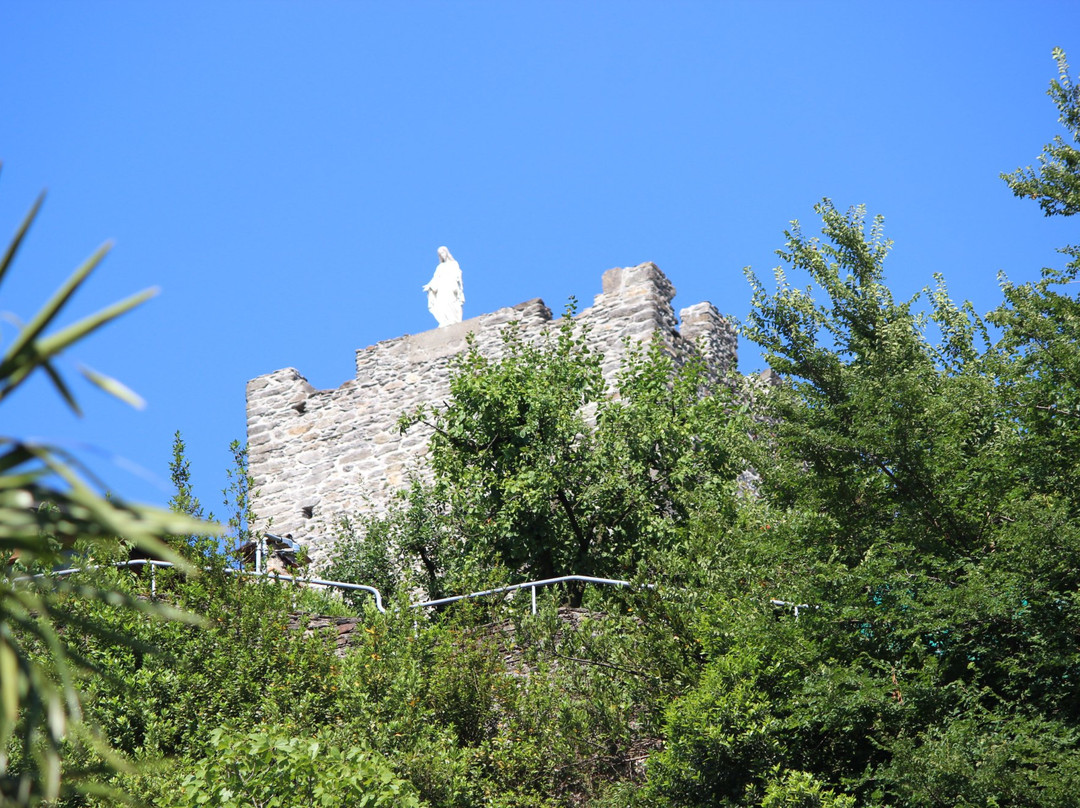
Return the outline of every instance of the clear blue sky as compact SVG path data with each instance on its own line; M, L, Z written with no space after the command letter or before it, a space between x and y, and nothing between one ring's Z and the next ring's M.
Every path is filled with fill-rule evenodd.
M75 384L88 414L70 417L40 379L5 404L2 433L104 448L158 476L157 487L103 453L81 452L112 488L126 496L164 503L172 433L183 431L203 504L218 511L230 439L244 437L244 382L281 367L296 366L316 387L334 387L351 377L355 348L434 326L421 291L446 243L464 268L467 318L538 296L558 311L572 294L588 306L607 267L655 261L678 287L677 308L706 299L740 319L750 303L743 266L767 276L792 218L814 227L813 203L824 197L882 214L895 245L888 274L896 294L907 297L944 272L954 293L985 312L999 301L996 274L1026 281L1061 260L1054 247L1080 240L1074 221L1044 219L1035 205L1013 199L997 174L1031 163L1059 127L1045 89L1055 73L1051 47L1065 47L1080 73L1080 3L576 2L53 2L6 0L0 12L0 233L5 242L40 189L49 188L47 204L0 296L0 310L28 318L75 266L107 237L116 248L69 309L66 322L146 286L161 285L162 295L87 342L74 358L123 380L150 401L146 411L135 412L84 384ZM740 346L745 371L762 366L753 345Z

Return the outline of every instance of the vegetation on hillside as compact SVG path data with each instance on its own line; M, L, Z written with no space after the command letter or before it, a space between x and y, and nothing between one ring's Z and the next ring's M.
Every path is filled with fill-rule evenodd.
M569 321L547 342L529 343L511 328L498 361L468 350L452 368L452 397L445 407L406 415L403 428L431 428L432 481L416 483L386 517L348 521L329 575L377 585L388 594L389 612L230 574L216 542L179 538L171 544L205 573L159 572L157 597L203 623L157 622L107 601L53 592L69 617L55 637L93 672L81 680L85 723L134 766L102 775L109 785L152 805L662 806L1072 806L1080 789L1080 598L1080 300L1070 289L1080 271L1080 255L1031 284L1002 283L1003 302L984 318L951 297L942 277L914 300L895 301L884 278L889 246L881 221L823 201L819 237L791 227L773 285L748 272L754 307L741 333L759 346L782 383L710 383L699 366L675 367L657 345L630 356L614 398L582 333ZM410 608L412 599L567 573L613 576L656 587L547 590L533 616L524 597L466 601L433 611ZM1073 148L1057 138L1038 168L1006 177L1017 195L1039 199L1048 215L1071 215L1079 168ZM110 569L88 574L81 583L129 605L146 593L146 578ZM1080 141L1080 100L1059 51L1060 78L1050 88L1070 137ZM310 613L354 614L350 645L339 656L332 636L303 630ZM180 445L173 466L178 511L197 514ZM71 767L91 770L110 759L100 748L73 744L63 748ZM22 653L28 664L45 664L57 654L31 642ZM11 778L34 771L12 741ZM110 804L83 792L65 797L63 805Z

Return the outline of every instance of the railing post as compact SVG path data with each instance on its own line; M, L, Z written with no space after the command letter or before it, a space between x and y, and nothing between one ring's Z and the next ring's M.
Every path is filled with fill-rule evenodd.
M152 600L156 600L156 570L157 566L151 559L150 563L151 569L151 596Z
M535 615L537 614L536 589L536 585L530 587L531 593L531 606L532 614Z

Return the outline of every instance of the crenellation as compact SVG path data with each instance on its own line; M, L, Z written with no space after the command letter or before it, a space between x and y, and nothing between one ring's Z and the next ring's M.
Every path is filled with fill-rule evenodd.
M269 523L275 533L288 534L307 546L316 562L325 558L333 525L341 516L384 511L394 493L407 485L410 472L422 469L428 436L415 429L402 436L397 427L398 417L422 404L439 405L449 397L449 363L467 348L469 334L482 354L498 359L502 351L501 330L514 321L526 338L539 338L559 324L539 298L426 332L389 339L355 352L356 377L333 390L316 390L295 368L285 368L249 381L247 390L249 468L259 495L255 503L262 530ZM654 263L608 270L602 277L602 292L576 318L589 326L589 346L603 354L604 376L613 383L625 356L625 341L644 342L658 334L668 352L679 361L700 353L714 377L721 377L737 361L735 328L708 302L682 309L677 320L671 304L676 289Z

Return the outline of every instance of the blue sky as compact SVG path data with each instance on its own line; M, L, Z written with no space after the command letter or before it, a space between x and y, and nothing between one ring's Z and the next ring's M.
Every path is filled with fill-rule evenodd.
M677 287L676 309L707 299L725 313L744 318L750 301L742 267L768 275L790 219L814 229L813 204L823 197L884 215L894 246L887 273L897 296L909 296L944 272L954 294L985 312L999 302L997 272L1028 281L1045 265L1062 265L1055 247L1080 240L1070 220L1043 218L1036 205L1013 199L997 174L1034 162L1043 144L1060 131L1045 89L1055 73L1051 47L1064 47L1080 70L1080 3L602 2L27 2L8 0L0 12L0 230L6 241L41 188L50 189L45 207L0 297L0 310L27 319L80 261L108 237L116 248L68 309L66 322L146 286L161 286L161 296L89 340L63 367L73 371L76 359L126 382L150 402L138 413L85 385L76 385L87 416L70 417L40 379L5 403L3 433L48 438L79 450L111 488L127 496L164 504L172 433L184 432L200 498L218 513L230 440L244 437L244 382L281 367L295 366L317 387L336 387L352 375L354 349L434 326L421 291L446 243L464 268L467 318L538 296L558 311L572 294L588 306L607 267L655 261ZM753 345L739 346L743 371L762 367ZM130 472L119 458L138 465L157 481Z

